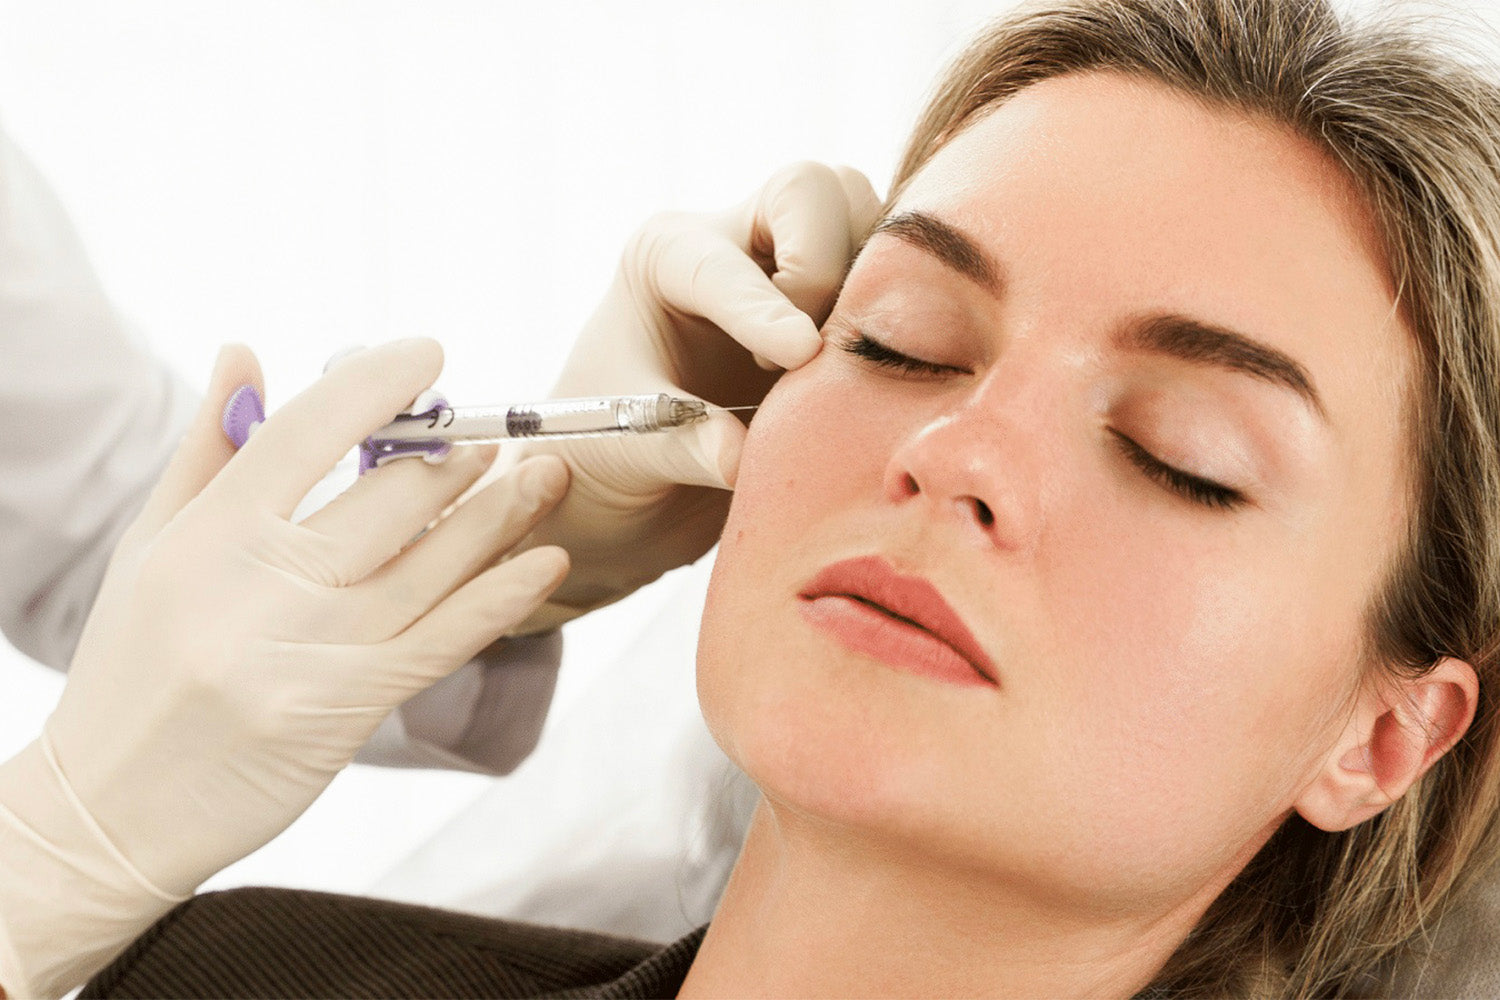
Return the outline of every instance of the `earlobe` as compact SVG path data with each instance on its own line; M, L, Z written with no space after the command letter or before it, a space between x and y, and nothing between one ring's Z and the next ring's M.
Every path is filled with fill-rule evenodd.
M1295 810L1312 825L1331 832L1347 829L1375 816L1401 797L1427 770L1462 738L1474 716L1478 694L1477 674L1467 662L1447 657L1418 678L1384 680L1361 696L1348 724L1316 775L1294 804Z

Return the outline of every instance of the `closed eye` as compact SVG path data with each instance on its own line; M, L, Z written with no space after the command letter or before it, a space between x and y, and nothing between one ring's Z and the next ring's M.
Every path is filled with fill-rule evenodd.
M1191 501L1214 509L1231 510L1246 504L1248 499L1237 490L1183 471L1160 461L1131 439L1111 428L1110 431L1125 456L1147 476L1170 490Z
M897 351L863 333L857 333L849 340L841 345L843 350L877 366L909 374L927 376L957 374L973 374L970 369L916 358Z

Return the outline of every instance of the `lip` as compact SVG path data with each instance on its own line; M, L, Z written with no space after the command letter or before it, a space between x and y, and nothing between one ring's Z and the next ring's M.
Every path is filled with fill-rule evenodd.
M869 655L899 669L956 684L998 687L998 672L962 619L932 583L920 577L898 574L885 560L875 555L842 560L824 568L799 591L801 613L815 626L830 633L854 651Z

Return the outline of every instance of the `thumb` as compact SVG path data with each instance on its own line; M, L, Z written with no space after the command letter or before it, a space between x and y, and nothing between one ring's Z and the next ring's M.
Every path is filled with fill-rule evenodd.
M657 469L666 482L733 490L746 432L746 426L731 413L710 408L705 418L687 427L661 435Z
M137 519L134 528L149 537L161 529L210 482L235 454L236 446L230 441L222 427L223 411L228 400L239 388L249 385L264 400L263 377L257 360L249 348L241 344L228 344L221 349L216 359L205 396L179 445Z
M574 465L573 496L583 492L610 509L633 510L655 502L679 485L733 489L746 427L729 412L710 409L705 418L693 424L658 433L582 442L564 453Z

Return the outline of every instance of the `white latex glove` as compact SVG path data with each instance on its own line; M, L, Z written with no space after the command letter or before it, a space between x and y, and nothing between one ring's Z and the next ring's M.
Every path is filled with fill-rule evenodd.
M491 568L566 488L566 469L555 459L533 460L473 496L414 543L410 541L481 474L493 455L466 448L442 465L400 462L363 477L335 501L297 525L289 520L296 504L341 455L433 383L441 367L441 349L431 340L388 344L351 357L268 419L236 455L218 425L220 409L236 385L260 383L258 367L246 348L225 349L202 408L157 487L116 550L81 639L63 694L40 739L0 768L0 982L11 995L57 994L91 973L209 875L267 842L307 807L395 706L460 665L532 611L567 569L566 554L555 548L534 549Z
M880 201L866 178L855 170L803 162L782 170L748 201L720 215L666 214L651 219L630 241L610 290L583 330L552 393L556 397L665 392L698 397L723 406L758 405L779 373L767 369L800 367L820 351L819 328L829 313L852 255L878 217ZM573 569L551 600L518 631L540 631L624 596L670 569L694 561L715 543L722 528L746 430L732 413L712 411L709 419L685 429L636 437L524 445L524 454L555 451L572 467L572 487L562 503L542 522L530 543L559 543L570 553Z

